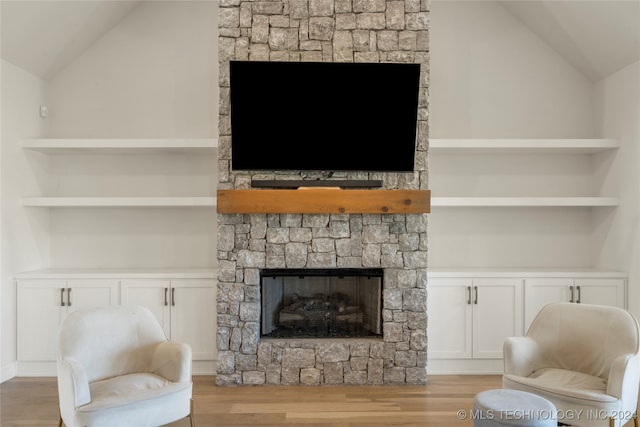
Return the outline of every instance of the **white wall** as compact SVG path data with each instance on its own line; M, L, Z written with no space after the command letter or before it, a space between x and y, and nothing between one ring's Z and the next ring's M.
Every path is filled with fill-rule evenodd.
M495 1L433 1L431 7L431 33L430 138L596 138L593 84ZM441 267L590 267L594 264L592 249L593 240L591 211L583 208L441 208L435 207L429 217L430 267ZM592 163L588 156L542 155L483 155L469 156L430 154L430 186L433 196L536 196L593 195Z
M38 194L42 189L43 180L38 180L37 175L48 169L47 158L40 154L26 155L20 147L21 137L39 137L44 133L45 121L39 117L39 106L46 103L46 83L33 75L3 60L1 74L2 113L1 118L1 139L0 192L2 196L1 227L1 254L0 279L1 323L0 382L13 376L11 364L15 361L16 301L15 287L12 277L14 272L36 268L49 263L49 245L48 230L49 216L47 211L35 211L23 209L20 200L24 194Z
M621 202L614 214L608 215L603 214L595 218L597 227L596 234L602 245L595 247L597 263L602 267L621 270L629 273L629 309L640 317L640 226L638 217L640 213L640 148L640 62L636 62L615 73L598 83L597 88L599 114L598 131L603 137L616 138L620 141L619 153L611 158L600 173L604 176L603 183L603 191L616 191Z
M170 137L197 138L217 136L218 100L217 57L217 3L206 1L152 1L143 3L73 62L50 81L50 137L87 137L118 138Z
M51 80L49 87L50 137L139 138L217 138L218 103L217 48L217 9L213 2L190 1L144 2L80 56ZM216 218L213 208L167 209L56 209L51 211L51 267L116 268L120 267L155 268L190 267L208 268L215 265ZM217 163L214 156L160 155L143 154L127 156L52 156L50 181L58 196L214 196L215 192Z
M495 1L432 1L431 6L430 48L431 60L430 115L430 138L587 138L595 136L592 86L588 79L573 68L560 56Z

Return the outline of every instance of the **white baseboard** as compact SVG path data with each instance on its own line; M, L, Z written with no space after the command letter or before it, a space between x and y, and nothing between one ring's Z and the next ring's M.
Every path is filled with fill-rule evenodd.
M13 362L9 364L1 367L0 370L0 383L7 381L15 377L17 372L17 369L16 362Z
M502 375L504 368L504 363L502 359L427 359L427 375Z
M217 361L213 360L214 361L193 361L192 366L192 375L215 375L216 371Z

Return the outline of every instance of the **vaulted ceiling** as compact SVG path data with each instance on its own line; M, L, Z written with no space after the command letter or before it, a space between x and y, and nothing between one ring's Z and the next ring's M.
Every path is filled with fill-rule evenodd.
M554 49L570 63L593 81L597 81L635 62L640 60L640 1L618 0L580 0L554 1L527 0L523 1L499 1L502 5L526 26Z
M111 0L89 1L50 1L0 0L1 12L0 31L1 37L1 52L2 58L46 80L52 77L62 68L73 60L141 3L140 1L117 1Z
M574 66L592 80L597 81L640 59L640 0L498 0L506 9ZM134 9L144 2L129 0L62 1L48 0L35 1L15 0L1 0L1 54L3 58L46 80L52 77Z

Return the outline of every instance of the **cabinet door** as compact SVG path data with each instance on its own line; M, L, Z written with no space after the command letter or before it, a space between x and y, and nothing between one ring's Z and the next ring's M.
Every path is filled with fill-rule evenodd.
M139 305L148 308L156 317L162 326L166 336L171 338L170 297L170 288L171 284L169 280L125 280L121 281L122 301L122 305Z
M59 325L66 311L62 304L66 304L66 282L62 280L21 280L17 282L17 360L22 361L51 361L57 359L58 337Z
M581 278L575 280L576 290L576 301L581 303L602 305L626 308L625 299L625 279L607 278Z
M66 291L66 301L67 313L77 310L87 310L114 305L118 304L118 280L110 280L90 279L86 280L80 279L75 279L66 281L67 290Z
M89 309L116 304L118 300L118 282L113 280L22 280L17 282L18 305L17 310L18 333L17 338L17 358L21 361L55 361L57 357L59 326L65 315L76 309Z
M216 288L214 280L172 280L172 285L170 302L171 306L171 340L188 343L192 348L193 360L216 360Z
M460 359L472 357L472 301L471 297L472 283L470 279L429 279L428 286L427 311L429 316L428 323L428 357L435 359Z
M553 302L575 302L576 298L576 291L573 278L533 278L525 280L525 299L524 312L525 318L524 331L527 331L536 315L546 305Z
M523 314L522 310L523 300L523 285L521 279L495 278L497 279L473 279L473 358L482 358L501 359L503 355L503 346L506 338L512 336L521 336L523 332Z
M614 306L626 309L626 281L622 278L538 278L534 279L526 279L525 284L525 332L537 314L544 305L553 302L568 302Z

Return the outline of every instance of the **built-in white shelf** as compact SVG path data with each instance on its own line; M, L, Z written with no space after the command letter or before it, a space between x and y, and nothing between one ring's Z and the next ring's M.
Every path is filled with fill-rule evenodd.
M486 154L490 155L509 154L521 155L538 154L552 155L561 154L594 154L619 148L619 142L615 139L431 139L429 149L431 154L446 154L467 155ZM434 196L431 200L431 207L613 207L618 206L618 199L614 197L575 197L571 196L561 197L530 197L526 196L508 197L475 196L471 197L442 197Z
M176 138L172 139L152 138L101 139L85 138L68 138L60 139L50 138L30 139L22 139L22 148L49 154L120 154L149 153L215 154L218 144L217 138ZM41 197L25 197L21 200L24 206L35 207L216 207L216 197L69 197L43 196Z
M431 207L610 207L618 205L618 199L614 197L431 197Z
M115 268L111 269L99 268L46 268L21 272L14 275L14 279L121 279L125 278L134 279L213 279L217 278L217 269L213 268Z
M501 267L434 267L429 266L427 270L427 274L428 278L458 278L462 277L479 278L496 278L500 277L509 278L567 278L582 277L605 278L626 278L628 274L621 271L597 269L598 268L572 267L563 268L551 267L540 267L536 268L526 267L513 267L509 268Z
M26 197L22 199L23 206L36 207L216 207L216 197Z
M89 139L22 139L23 148L50 154L96 153L103 154L121 154L148 153L156 151L165 152L176 152L197 154L206 153L214 153L218 146L218 138L184 139Z
M580 154L581 153L590 154L615 149L619 147L619 142L615 139L430 139L429 144L430 153L462 153L464 154L488 152L494 153L498 152L505 153L518 153L527 154L533 152L541 152L560 153L564 152Z

